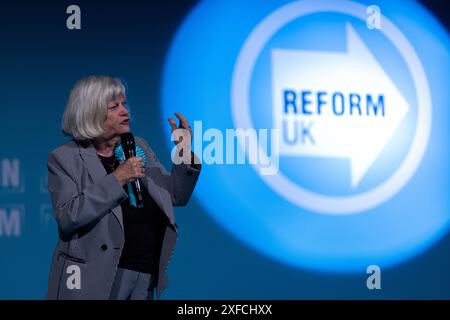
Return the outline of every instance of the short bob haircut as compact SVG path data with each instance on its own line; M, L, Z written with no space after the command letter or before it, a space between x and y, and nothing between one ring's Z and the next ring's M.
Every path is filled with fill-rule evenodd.
M125 97L126 90L124 84L118 79L106 76L100 76L92 75L78 81L72 89L66 107L62 120L62 129L65 134L72 137L76 140L91 140L99 137L104 133L103 126L107 116L107 109L108 103L115 100L121 96Z

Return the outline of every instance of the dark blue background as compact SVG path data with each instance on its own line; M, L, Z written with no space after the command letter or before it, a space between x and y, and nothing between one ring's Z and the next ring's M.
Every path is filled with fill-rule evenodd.
M0 237L0 299L41 299L45 295L50 261L57 235L56 224L45 219L52 213L43 209L49 202L49 195L45 192L46 162L48 152L68 139L60 133L60 121L70 89L78 79L91 74L106 74L122 78L128 86L128 100L134 120L132 126L134 132L146 138L157 152L161 161L169 167L168 137L163 134L163 126L169 125L160 112L160 86L166 53L174 33L196 3L192 0L166 1L38 1L3 1L0 5L0 70L1 138L0 158L19 158L26 192L20 193L0 192L0 207L10 204L23 204L24 212L20 237ZM450 299L450 235L445 237L426 253L413 260L385 271L382 275L382 290L369 291L366 286L367 274L341 275L314 273L287 267L260 255L237 241L212 220L193 199L187 207L175 209L181 236L169 269L171 285L163 298L169 299L309 299L436 298ZM66 8L73 3L81 7L82 29L74 31L66 29ZM449 5L443 0L423 2L449 30Z

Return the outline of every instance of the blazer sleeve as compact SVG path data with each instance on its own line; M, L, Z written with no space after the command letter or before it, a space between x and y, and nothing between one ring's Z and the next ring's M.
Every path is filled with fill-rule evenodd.
M200 159L191 151L192 157L195 157L197 164L193 165L187 164L173 164L170 174L159 161L154 153L148 145L146 141L140 137L136 137L136 142L143 148L145 153L149 157L146 169L146 175L152 178L156 176L149 172L157 172L158 179L153 179L157 185L166 189L170 193L173 206L185 206L188 202L193 192L201 171L201 166Z
M124 200L129 197L113 174L107 175L98 181L83 188L77 181L68 161L64 161L63 155L53 151L48 158L48 189L50 193L56 220L59 227L65 234L70 234L79 229L100 219L109 212L109 210L117 206Z

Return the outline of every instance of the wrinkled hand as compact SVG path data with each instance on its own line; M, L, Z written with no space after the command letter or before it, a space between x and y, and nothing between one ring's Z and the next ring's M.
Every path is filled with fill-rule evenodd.
M141 178L145 176L145 166L141 157L133 157L128 159L119 165L115 171L113 172L120 184L123 185L129 182L135 181L136 179Z
M175 116L179 119L179 125L177 129L176 122L173 118L169 118L168 120L170 124L172 131L172 135L175 130L180 129L184 129L188 131L188 132L187 132L183 130L183 132L180 136L180 137L181 138L176 141L174 141L175 145L179 144L183 139L187 139L188 137L188 133L190 134L191 143L193 137L192 130L187 119L186 120L185 116L177 112L174 112Z

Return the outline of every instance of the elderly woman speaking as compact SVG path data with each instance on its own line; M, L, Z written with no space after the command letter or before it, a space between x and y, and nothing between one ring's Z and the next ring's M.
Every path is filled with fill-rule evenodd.
M104 76L90 76L77 82L70 94L62 123L64 133L71 136L72 140L60 146L51 152L48 159L48 186L59 231L59 238L53 258L50 272L47 299L153 299L155 288L158 299L167 284L166 269L177 238L177 229L173 207L186 205L193 191L200 172L200 161L191 151L190 160L174 165L170 173L160 164L152 150L144 139L135 137L135 156L124 157L121 135L130 133L130 116L126 106L124 85L117 79ZM188 122L183 115L175 113L180 123L178 128L188 132L182 138L188 138L192 133ZM142 194L142 205L137 205L131 184L139 181ZM173 133L177 128L175 119L169 118Z

